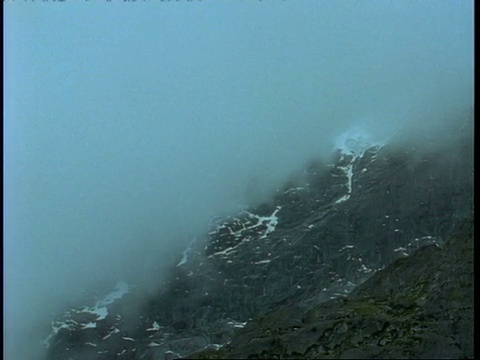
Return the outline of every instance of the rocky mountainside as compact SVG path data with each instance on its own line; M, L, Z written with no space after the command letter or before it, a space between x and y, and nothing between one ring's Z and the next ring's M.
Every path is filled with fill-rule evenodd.
M186 356L193 359L252 358L277 359L322 358L335 359L388 358L392 359L415 358L435 359L456 358L473 358L473 217L461 223L445 246L427 245L419 249L411 256L399 259L374 275L345 298L337 298L313 307L289 306L248 322L244 328L235 333L231 342L219 349L208 349Z
M470 121L449 134L448 139L428 140L425 146L374 144L357 139L349 139L348 146L337 149L330 163L315 160L267 202L244 210L234 216L215 221L204 239L193 240L172 268L167 281L138 306L142 287L120 283L115 291L103 299L83 307L69 309L52 324L52 332L46 340L48 359L170 359L182 357L203 358L328 358L473 357L473 300L472 219L473 207L473 145Z

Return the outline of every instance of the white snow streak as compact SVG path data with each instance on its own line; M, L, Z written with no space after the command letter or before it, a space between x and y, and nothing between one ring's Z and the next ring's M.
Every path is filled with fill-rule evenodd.
M347 187L347 194L338 199L335 203L342 203L350 198L352 191L353 165L358 158L362 158L366 150L374 146L383 146L387 140L374 139L370 133L364 125L358 125L349 129L338 137L335 142L335 150L340 150L343 158L344 155L354 155L348 165L339 168L344 170L348 178ZM364 168L360 171L363 173L368 170Z
M149 328L145 331L159 331L161 328L159 324L155 321L154 321L151 328Z
M194 243L195 243L196 239L197 238L193 238L193 239L188 246L185 251L182 252L183 256L179 263L176 266L178 267L185 264L186 263L188 259L188 255L190 254L192 249L191 248Z
M249 229L254 228L260 226L264 224L268 227L267 228L265 232L260 238L261 239L265 238L269 235L268 234L274 231L276 226L278 223L278 217L276 216L277 212L282 208L279 206L277 206L274 212L270 216L264 217L252 214L247 211L245 211L249 216L257 219L257 223L254 225L245 229Z
M265 264L271 262L271 260L262 260L257 262L253 263L258 265L259 264Z
M111 332L104 337L103 336L102 340L106 340L108 338L112 335L120 332L121 331L117 328L114 328Z
M105 319L108 314L108 305L123 297L127 293L129 292L129 285L124 282L118 282L114 290L99 301L92 307L85 307L79 310L70 310L76 313L83 313L85 312L97 315L97 319L93 322L92 321L82 325L81 329L90 329L98 327L96 321ZM50 339L58 333L60 329L74 330L78 328L79 323L71 319L68 319L63 322L52 322L52 333L45 339L44 343L48 349L49 345ZM102 339L108 338L112 333L111 333L106 336ZM115 328L115 332L119 332L119 330ZM68 315L69 311L65 314Z
M112 292L107 295L101 300L96 303L94 307L85 307L79 312L89 312L98 315L97 321L105 319L108 314L108 310L107 306L112 303L121 298L127 293L129 292L129 286L127 283L120 281L122 282L118 282L116 288Z
M157 343L152 341L152 343L151 341L148 345L148 347L154 347L161 346L161 344Z
M280 206L277 206L273 213L269 216L259 216L251 213L247 211L244 211L247 215L255 219L257 219L257 223L249 227L244 227L236 232L232 232L230 228L231 234L237 236L235 237L240 237L242 232L259 227L260 226L265 225L267 228L263 234L259 239L263 239L267 237L271 232L273 232L278 224L278 218L276 215L281 208ZM215 253L208 257L222 255L228 255L232 252L237 251L237 249L242 243L250 241L252 238L249 236L243 239L236 245ZM224 227L224 225L221 226Z

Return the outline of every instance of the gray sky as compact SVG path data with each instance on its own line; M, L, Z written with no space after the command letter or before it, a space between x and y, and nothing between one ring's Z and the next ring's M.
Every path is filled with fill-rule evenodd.
M211 216L232 211L236 206L255 200L277 186L312 155L326 156L336 136L365 118L381 136L399 131L435 128L438 120L471 104L473 77L473 3L467 0L403 1L340 1L298 0L161 2L156 0L135 3L69 0L63 3L14 1L4 3L4 105L4 181L4 237L6 304L6 329L13 338L85 287L116 274L142 276L148 273L148 266L182 250L194 235L205 230Z

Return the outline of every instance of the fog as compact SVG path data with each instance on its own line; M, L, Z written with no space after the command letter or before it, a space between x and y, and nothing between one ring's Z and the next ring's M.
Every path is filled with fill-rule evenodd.
M6 359L29 359L24 350L30 348L47 325L51 315L103 280L122 278L130 282L162 277L161 268L177 258L193 237L205 232L212 217L234 211L241 205L260 201L310 158L329 154L336 137L352 126L365 123L376 136L390 136L398 132L417 134L438 128L472 105L473 83L473 3L469 1L339 1L263 0L169 2L75 1L58 2L4 2L4 278Z

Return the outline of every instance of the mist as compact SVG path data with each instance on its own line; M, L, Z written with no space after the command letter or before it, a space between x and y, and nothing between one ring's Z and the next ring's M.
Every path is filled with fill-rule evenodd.
M375 137L388 137L398 133L428 133L446 122L453 121L473 103L473 2L469 1L212 1L172 2L4 2L4 300L4 332L7 359L28 357L20 355L47 324L51 315L77 299L85 290L114 278L132 282L147 278L161 280L163 268L177 258L193 237L204 234L212 217L233 212L241 205L259 202L314 156L329 157L335 138L352 126L366 124Z

